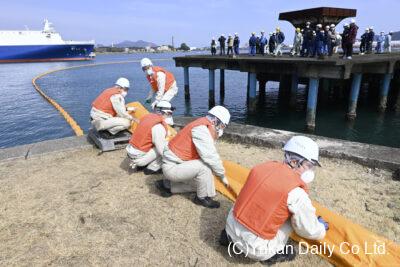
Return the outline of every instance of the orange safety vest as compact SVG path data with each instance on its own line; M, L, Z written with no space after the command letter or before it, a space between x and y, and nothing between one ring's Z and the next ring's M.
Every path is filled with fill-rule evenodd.
M149 113L142 118L139 123L137 127L131 137L129 142L132 146L141 151L147 152L155 146L152 142L152 127L160 123L165 127L166 133L168 133L168 129L163 117L157 114Z
M175 81L174 75L170 72L162 68L157 66L153 66L152 68L154 73L153 74L152 76L146 75L148 76L146 76L154 92L156 92L160 89L158 89L157 78L157 72L162 72L166 75L165 86L165 92L167 92Z
M115 117L117 114L113 107L111 102L110 97L116 94L120 94L122 90L115 87L113 87L105 90L93 101L92 106L93 107L97 109L107 113Z
M291 215L288 209L287 204L288 193L297 187L301 187L308 193L307 187L298 174L290 168L287 164L281 162L271 161L253 167L249 174L248 178L239 195L234 206L234 217L244 226L258 236L264 239L269 240L273 239L279 229Z
M171 151L182 160L186 161L200 159L197 151L192 139L192 134L191 130L195 127L203 125L207 126L213 139L216 139L215 131L211 122L205 117L196 120L190 123L186 126L170 141L168 145Z

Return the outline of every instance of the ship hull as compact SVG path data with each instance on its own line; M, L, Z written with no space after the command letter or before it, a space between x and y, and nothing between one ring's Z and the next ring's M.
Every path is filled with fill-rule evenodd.
M92 59L89 54L94 51L94 44L63 44L61 45L26 45L4 46L0 46L0 63L27 62L38 62L61 61L71 61L88 60Z

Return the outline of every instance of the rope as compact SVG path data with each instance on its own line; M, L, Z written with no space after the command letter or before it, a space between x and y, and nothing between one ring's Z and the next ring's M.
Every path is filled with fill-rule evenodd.
M38 75L32 79L32 83L34 87L39 94L59 111L66 121L71 127L77 136L81 136L84 134L83 131L79 125L67 111L59 104L53 99L46 94L40 87L37 83L38 80L43 77L53 73L62 71L87 67L94 67L106 65L116 64L120 64L135 63L140 62L140 60L133 60L131 61L124 61L110 62L94 64L87 64L69 67L52 70L46 72ZM160 61L169 60L171 59L155 59L152 61Z

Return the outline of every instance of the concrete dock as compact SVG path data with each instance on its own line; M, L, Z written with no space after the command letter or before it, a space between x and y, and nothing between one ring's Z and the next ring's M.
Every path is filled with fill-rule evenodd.
M84 137L70 137L62 139L48 141L0 150L0 203L4 203L0 215L0 265L82 265L130 265L134 264L153 265L207 265L262 266L243 257L229 257L225 249L216 243L232 203L220 195L216 198L222 203L220 209L212 211L195 205L189 200L194 196L187 194L165 199L158 195L153 183L162 175L145 176L141 173L129 173L126 158L126 152L122 150L100 154ZM311 197L324 205L375 232L396 242L400 242L400 191L399 182L392 179L392 167L400 167L400 150L322 138L316 138L324 155L321 160L322 168L317 169L317 176L311 188ZM217 142L220 157L251 167L266 160L282 160L281 142L285 141L294 133L232 123L227 129L223 140ZM298 265L329 266L322 258L309 254L298 256L293 264ZM362 165L352 162L361 155L350 158L354 153L363 149L366 160L361 160ZM194 118L176 118L176 123L181 126ZM390 152L395 161L387 164Z
M307 84L308 90L306 125L307 129L314 130L318 96L320 87L330 87L336 84L340 86L347 86L343 81L351 80L348 109L345 113L349 119L355 119L358 97L362 81L370 83L371 87L375 84L369 80L378 80L379 94L379 112L385 112L387 105L389 92L391 88L399 91L397 98L400 103L400 91L399 87L400 71L400 52L391 54L384 54L354 55L353 60L343 59L338 55L322 59L284 56L280 57L267 56L252 56L245 54L234 57L203 55L175 57L176 67L184 67L184 75L185 95L186 99L190 99L190 86L189 82L190 68L201 68L209 70L209 106L215 105L215 71L220 70L220 92L222 100L225 93L225 70L232 70L248 73L248 84L247 89L248 101L248 109L250 113L256 112L257 94L257 81L259 86L259 98L265 96L265 84L269 81L280 81L280 90L288 91L293 96L296 92L299 83Z

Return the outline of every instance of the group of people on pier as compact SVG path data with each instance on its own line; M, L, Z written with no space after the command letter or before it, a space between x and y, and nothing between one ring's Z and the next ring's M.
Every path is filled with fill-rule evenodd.
M130 171L137 172L142 171L147 175L163 174L162 179L155 182L155 186L159 191L161 196L167 198L180 193L195 193L193 203L212 209L220 207L220 203L214 199L216 192L214 175L229 189L231 178L226 176L225 168L216 147L216 143L230 122L231 115L227 108L220 106L215 106L208 111L206 115L191 122L170 139L173 123L172 117L174 110L170 102L178 91L174 75L162 67L154 66L150 59L145 58L140 61L142 69L151 88L146 102L151 103L152 112L144 116L138 122L131 114L135 112L135 108L125 108L125 97L130 90L130 81L125 78L119 78L112 87L104 90L93 102L91 113L92 125L103 139L113 138L123 131L129 128L134 121L138 123L126 148ZM268 161L252 168L245 183L227 217L226 223L219 238L220 245L230 248L232 243L250 258L270 264L294 259L297 251L286 244L293 231L304 238L318 240L324 238L329 225L323 218L318 217L308 194L308 185L314 180L316 167L320 167L319 158L319 147L312 139L302 136L294 136L283 146L284 156L282 161ZM229 54L233 50L228 48Z
M306 22L303 28L296 28L292 47L290 51L290 56L311 57L316 57L321 59L339 52L340 47L343 54L343 59L352 59L355 44L357 40L358 27L354 18L344 25L341 33L337 30L335 24L327 25L317 24L312 26L311 22ZM278 26L274 32L270 32L268 37L263 30L258 37L254 31L251 35L248 42L249 48L249 55L254 56L257 54L264 56L264 55L281 56L285 39L285 35ZM369 26L361 37L361 41L359 51L361 55L372 53L374 40L376 40L376 53L391 53L392 49L392 38L393 32L389 32L386 36L383 31L376 37L372 26ZM237 32L234 37L229 34L227 40L223 33L218 39L220 55L225 55L225 43L228 48L226 55L234 56L239 55L239 48L240 40ZM212 37L211 46L211 51L212 55L217 55L217 41Z

